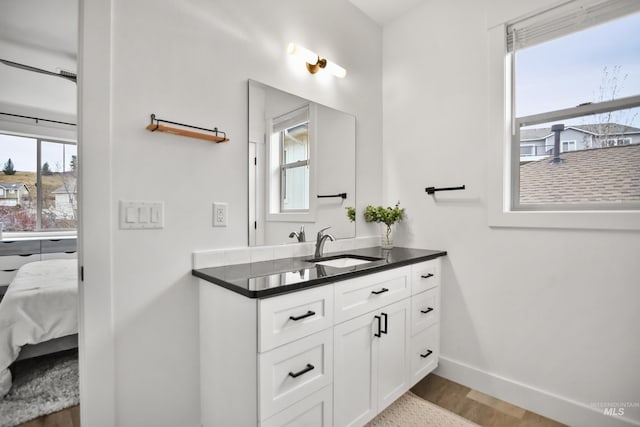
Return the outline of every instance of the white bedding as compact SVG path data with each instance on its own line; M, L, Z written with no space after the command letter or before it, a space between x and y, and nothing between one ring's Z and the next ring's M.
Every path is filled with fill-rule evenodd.
M29 344L37 344L52 339L77 333L77 300L78 288L76 259L55 259L29 263L22 266L9 286L0 304L0 399L8 392L11 386L11 374L8 368L17 358L22 346Z

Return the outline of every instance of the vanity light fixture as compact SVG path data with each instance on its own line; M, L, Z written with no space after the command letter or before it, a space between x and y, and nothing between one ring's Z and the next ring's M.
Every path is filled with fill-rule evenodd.
M347 73L345 69L333 62L295 43L290 43L287 49L288 53L297 57L305 61L307 70L312 74L317 73L321 68L340 78L344 78Z

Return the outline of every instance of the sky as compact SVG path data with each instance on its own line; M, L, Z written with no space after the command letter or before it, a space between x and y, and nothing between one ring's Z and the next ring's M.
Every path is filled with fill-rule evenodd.
M9 157L12 159L15 171L20 171L35 172L37 160L36 151L36 139L5 135L0 134L0 169L3 169ZM77 155L77 145L48 142L42 141L42 163L48 162L51 172L60 172L71 170L70 164L72 155Z
M606 66L609 79L617 76L618 81L616 98L640 94L640 12L632 15L518 51L516 53L516 116L520 117L543 112L573 107L586 102L596 102L600 97L600 87L604 88L605 96L611 99L613 84L603 82L604 70ZM622 124L640 127L640 108L635 108L633 112L622 112L617 115L617 119L630 121Z

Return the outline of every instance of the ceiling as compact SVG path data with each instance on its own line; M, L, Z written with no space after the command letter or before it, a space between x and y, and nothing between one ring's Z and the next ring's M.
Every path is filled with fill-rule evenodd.
M360 9L373 20L383 27L388 23L400 16L405 14L419 5L424 3L427 0L348 0L353 4Z
M2 0L0 8L0 41L16 46L36 51L41 51L75 60L77 56L78 18L78 0Z

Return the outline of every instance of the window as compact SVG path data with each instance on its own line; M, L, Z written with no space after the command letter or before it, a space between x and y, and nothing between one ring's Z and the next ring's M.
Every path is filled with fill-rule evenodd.
M268 138L269 168L269 178L267 182L269 198L268 203L267 219L274 221L314 221L314 213L315 202L311 196L314 184L312 167L314 148L314 140L313 136L315 109L309 105L304 105L270 119L270 138Z
M607 146L627 145L631 144L633 139L629 138L619 138L617 139L608 139L607 142Z
M575 151L576 149L576 141L574 140L570 141L561 141L562 148L561 149L562 152Z
M637 30L640 26L640 13L629 13L629 7L637 7L627 0L615 0L576 8L577 1L507 26L506 40L511 71L512 122L511 127L511 184L509 210L521 211L636 210L640 208L640 186L636 185L640 163L640 58L637 54ZM530 139L536 135L544 146L544 153L538 158Z
M76 184L77 148L75 143L66 142L49 139L0 134L0 147L2 172L0 174L0 221L4 232L21 232L75 230L77 226L77 188Z
M308 119L305 122L283 130L279 132L279 137L281 150L280 179L280 183L282 191L281 204L281 212L308 210L309 206L309 142Z

